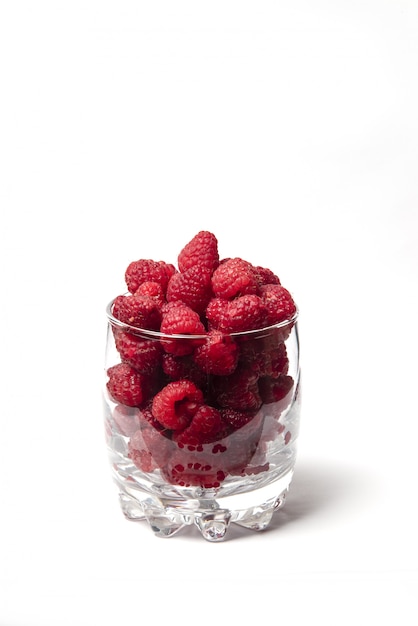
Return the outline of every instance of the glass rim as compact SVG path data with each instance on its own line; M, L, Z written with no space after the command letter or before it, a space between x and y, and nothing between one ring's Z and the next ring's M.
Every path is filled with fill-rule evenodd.
M143 329L118 320L113 314L112 310L116 297L106 305L106 314L109 322L113 326L135 335L148 336L153 339L176 340L206 340L209 333L201 334L170 334L148 329ZM259 337L266 336L275 329L282 329L288 326L295 324L299 316L299 311L297 307L293 316L282 321L272 325L251 330L235 332L230 332L220 331L231 337L235 337L239 338L244 336Z

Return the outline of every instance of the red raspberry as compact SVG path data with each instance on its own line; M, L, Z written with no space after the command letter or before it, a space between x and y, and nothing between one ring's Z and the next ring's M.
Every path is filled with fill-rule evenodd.
M208 334L207 339L204 344L196 348L193 357L198 366L204 371L210 374L219 375L229 375L235 370L238 360L238 347L234 340L229 336L217 330L211 330Z
M135 407L128 407L128 406L119 404L114 408L113 413L113 419L116 425L118 432L125 436L131 436L139 428L140 424L140 410Z
M170 279L174 273L178 272L177 271L174 265L169 263L167 263L164 261L159 261L158 263L161 267L164 273L167 278L167 284Z
M143 471L148 472L164 466L168 461L174 450L177 446L166 437L164 431L160 431L150 426L142 429L135 432L128 443L128 455L133 461L136 466Z
M240 332L254 330L265 326L266 309L262 300L256 295L245 295L236 298L231 301L227 301L217 298L215 298L210 301L206 310L206 315L211 328L215 328L225 332Z
M264 403L278 402L284 399L289 393L293 387L294 381L292 377L288 375L283 374L278 377L279 378L265 377L260 378L259 383L259 393Z
M165 302L165 294L162 286L160 283L153 281L145 281L139 286L134 295L137 296L147 296L156 300L160 308L162 307Z
M248 421L245 424L245 418L241 418L243 423L240 426L239 413L236 413L237 423L237 428L230 433L229 436L223 439L221 444L217 444L213 448L213 454L216 454L216 461L218 466L227 473L231 473L236 475L244 472L254 457L256 452L260 437L262 424L262 419L253 413ZM221 414L226 414L222 410Z
M203 313L209 301L213 295L211 283L211 272L199 266L193 266L183 272L179 272L172 276L167 287L167 302L180 301L191 308L199 314Z
M185 379L190 380L195 383L198 387L202 389L207 385L208 381L207 373L202 370L194 361L192 355L178 356L168 353L164 353L162 356L162 370L171 381Z
M138 372L126 363L120 363L108 369L107 372L109 379L107 383L107 388L110 395L114 400L122 404L133 407L141 405L146 395L146 388L148 384L146 377Z
M194 415L191 422L187 428L180 432L174 434L173 438L180 447L187 446L191 449L198 448L202 444L216 441L221 433L225 432L225 426L220 413L216 408L206 405L202 405Z
M229 306L229 301L225 299L216 297L211 299L206 309L205 314L208 321L208 325L210 329L218 329L223 331L228 332L229 320L228 310Z
M280 284L280 280L278 276L271 271L270 269L259 266L254 266L254 270L256 274L258 286L260 287L267 284Z
M180 272L184 272L192 267L196 266L202 269L207 269L211 274L219 264L218 243L216 237L211 233L207 231L200 231L182 250L178 257L178 265Z
M188 335L206 335L206 330L197 313L185 305L175 306L167 310L163 316L160 329L163 334ZM197 345L199 345L204 340L178 339L169 340L165 339L160 341L166 351L179 356L191 353Z
M216 400L219 405L224 408L231 408L240 411L251 411L258 410L262 403L259 393L258 386L258 376L250 370L242 368L238 368L229 376L214 377L213 382L213 393Z
M115 344L123 362L127 363L143 374L150 374L155 373L161 362L162 349L161 344L155 340L146 340L133 334L118 330L115 333Z
M151 454L147 449L142 436L141 430L137 430L130 439L128 443L128 456L132 461L136 467L142 471L148 473L158 468L154 461Z
M163 305L161 309L162 315L163 317L168 313L172 311L173 309L181 307L186 306L184 303L179 300L175 300L177 301L165 302Z
M212 276L212 285L215 296L226 299L230 299L247 294L256 294L258 289L257 280L257 275L252 265L246 261L239 258L233 258L225 261L215 270Z
M222 409L220 413L223 420L232 427L233 430L237 430L245 425L254 418L254 412L250 412L238 411L233 409L227 408L229 409Z
M282 286L277 284L269 284L261 287L260 290L260 295L266 309L266 325L273 325L282 321L291 319L296 312L296 306L289 291Z
M128 296L119 295L114 302L112 312L115 318L124 323L139 328L151 330L159 330L161 321L161 310L157 300L147 296L127 295Z
M125 272L125 279L128 289L132 294L136 292L142 283L149 281L158 282L162 286L164 293L165 293L169 279L176 269L173 266L160 261L158 262L148 259L141 259L137 261L131 262Z
M255 372L260 376L270 376L277 377L283 373L287 373L289 362L285 344L277 340L275 333L270 336L253 338L252 340L245 336L245 340L240 341L240 359L241 363L245 363L245 366Z
M143 430L150 428L155 429L161 432L165 435L169 432L155 419L152 413L152 400L145 406L141 408L139 411L140 428Z
M164 388L155 395L152 404L152 412L155 418L165 427L174 430L181 430L187 427L190 423L193 417L203 402L203 393L194 383L188 380L181 380L168 383Z

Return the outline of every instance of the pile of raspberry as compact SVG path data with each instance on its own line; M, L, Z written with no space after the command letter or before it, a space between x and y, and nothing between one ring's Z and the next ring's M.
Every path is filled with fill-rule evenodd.
M266 471L269 467L264 452L269 442L280 436L287 444L291 435L278 420L290 402L294 380L288 373L289 362L284 344L296 316L296 307L292 297L272 271L239 258L220 258L215 234L201 230L179 253L177 267L166 262L143 259L130 263L125 272L128 293L115 298L112 307L114 340L121 361L108 369L107 391L116 405L113 412L114 423L121 434L128 438L128 454L134 464L143 472L158 470L172 484L187 487L218 488L228 475L241 475ZM248 334L243 333L272 326L270 332ZM286 320L290 323L275 327Z

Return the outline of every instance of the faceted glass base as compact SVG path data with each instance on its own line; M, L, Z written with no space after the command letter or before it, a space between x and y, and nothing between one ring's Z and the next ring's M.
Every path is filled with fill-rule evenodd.
M121 509L127 519L134 521L146 520L157 537L171 537L184 528L193 525L198 528L203 538L211 542L218 542L224 539L231 524L235 524L256 531L265 530L270 523L275 512L283 506L293 474L292 468L273 481L257 487L250 491L219 497L212 497L208 490L194 498L189 495L183 499L150 493L140 490L135 486L129 486L126 481L121 481L117 475L114 479L118 485Z

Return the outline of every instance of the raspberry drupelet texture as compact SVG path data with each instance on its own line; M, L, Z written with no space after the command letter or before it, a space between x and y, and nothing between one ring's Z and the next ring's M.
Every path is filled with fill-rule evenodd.
M203 393L191 380L181 380L169 383L160 391L155 396L152 403L152 415L165 427L174 430L182 430L187 427L203 402Z
M130 263L125 273L125 279L128 289L132 294L136 292L142 283L149 281L160 283L165 293L168 283L168 282L175 270L174 266L166 263L162 261L158 262L148 259L141 259Z
M258 286L260 287L267 284L280 284L280 280L278 276L272 272L269 268L265 268L257 265L254 269L256 275L257 281Z
M213 393L218 405L224 408L229 408L241 411L251 411L258 410L262 403L258 387L258 375L249 369L241 367L235 370L232 375L214 377L213 382Z
M287 320L291 319L296 312L296 306L292 297L288 290L281 285L275 284L268 284L260 287L260 295L266 311L266 325L272 325Z
M180 306L175 306L167 310L163 316L160 328L161 332L165 334L201 335L206 334L206 330L198 314L185 304Z
M118 329L115 333L115 344L123 362L127 363L141 373L146 374L152 374L157 371L161 362L161 358L163 350L161 344L157 341L144 339L138 336Z
M180 447L187 446L191 449L198 449L201 444L212 442L216 441L225 430L225 424L219 411L214 407L202 404L193 417L191 422L188 427L174 435L173 438Z
M206 373L216 375L229 375L234 371L238 363L239 353L238 347L233 338L229 335L217 330L211 330L208 334L205 342L196 348L193 355L195 363Z
M253 266L246 261L240 258L232 258L223 262L214 272L212 276L212 285L215 296L226 299L231 299L237 296L241 296L247 294L256 294L258 289L257 274Z
M206 331L205 327L201 321L199 315L188 306L182 304L168 308L163 316L161 326L161 332L168 335L205 335ZM179 338L171 340L166 338L160 341L165 351L178 356L183 356L192 352L203 340L196 339L195 341L188 339L183 340Z
M214 234L207 231L200 231L181 251L178 257L178 267L180 272L184 272L193 267L198 267L202 270L208 270L210 274L216 269L219 264L218 243Z
M230 301L220 298L213 298L209 303L206 310L206 314L210 327L228 333L233 333L254 330L266 326L266 309L263 300L258 296L254 294L248 294L234 298Z
M120 363L108 369L107 373L109 377L107 384L107 388L110 395L114 400L124 405L133 407L141 405L147 394L147 388L148 382L144 376L139 373L127 363Z
M161 306L157 300L148 296L138 295L120 295L115 299L112 312L115 318L124 323L139 328L151 330L159 330L161 322Z
M165 302L165 294L162 286L160 283L153 281L144 281L138 288L135 292L134 296L147 296L156 300L160 307L161 308Z
M167 302L178 301L182 302L198 313L203 314L209 301L213 295L210 270L197 266L193 266L183 272L179 272L173 275L168 283L167 292Z

